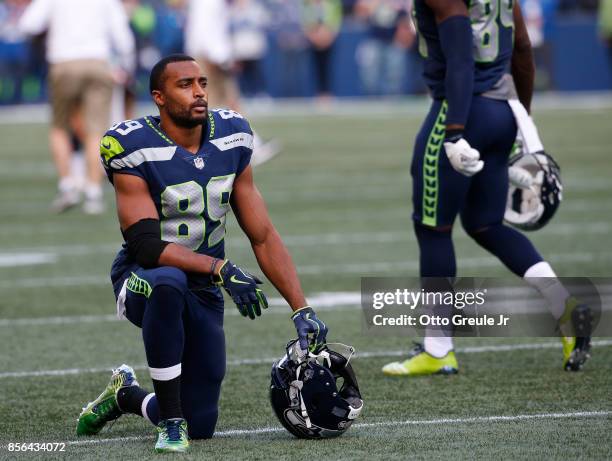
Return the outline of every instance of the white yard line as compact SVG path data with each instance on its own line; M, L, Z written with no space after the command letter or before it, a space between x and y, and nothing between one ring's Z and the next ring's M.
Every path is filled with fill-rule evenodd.
M17 234L24 236L44 234L48 235L57 234L65 234L66 226L60 223L47 223L43 228L35 228L30 224L12 223L4 223L0 229L0 235L6 235L11 237ZM569 213L576 213L581 215L593 211L604 213L612 210L612 203L604 198L587 199L573 199L563 203L560 213L567 218ZM409 224L410 210L408 200L403 207L389 206L368 211L368 218L375 220L383 220L387 222L398 219L407 225L406 234L412 234ZM316 215L318 222L325 223L345 222L354 220L363 221L363 209L356 207L352 207L341 210L317 210ZM309 210L298 210L291 213L291 219L295 221L312 221L313 211ZM578 226L578 231L582 232L583 227L590 233L590 222L570 222L569 224ZM546 232L552 232L558 226L567 224L555 222L546 228ZM116 251L119 244L106 244L111 246L110 251ZM33 250L44 251L40 248L27 248ZM113 231L118 233L116 228L108 231ZM274 219L275 211L271 210ZM4 251L15 251L10 248ZM598 233L598 228L592 231ZM83 244L88 247L93 245Z
M359 274L362 276L368 276L374 274L401 270L417 272L420 263L415 259L411 259L406 261L386 262L371 262L340 264L328 264L302 265L297 267L299 275L314 275L333 274L336 276L344 274ZM612 253L606 252L597 252L595 253L585 252L552 253L547 259L550 263L592 263L593 261L612 260ZM457 265L460 269L470 268L501 267L499 260L491 256L484 257L458 258Z
M108 285L110 288L110 278L108 275L104 276L85 275L83 276L40 277L32 278L25 277L15 280L4 280L0 281L0 289L9 290L16 288L32 288L55 287L85 286L100 285Z
M245 100L245 111L251 115L255 121L259 118L271 118L275 120L310 117L332 116L353 119L374 118L395 118L399 116L422 117L426 114L430 99L422 96L409 96L400 98L377 98L373 100L365 98L342 98L329 104L322 105L313 100L306 100L299 98L280 98L264 104L257 99ZM573 110L606 110L612 108L612 93L608 91L600 92L563 92L539 93L533 96L536 115L541 112L554 111L556 115L576 116L570 112L563 112ZM21 104L0 108L0 124L33 123L48 123L50 112L48 104ZM140 116L156 112L155 106L148 102L142 102L137 105L136 114Z
M567 419L574 418L579 419L605 417L612 415L612 411L581 411L577 412L525 414L515 415L495 415L460 418L443 418L419 420L402 420L358 423L353 425L351 430L360 430L374 428L431 425L454 425L488 423L498 423L550 419ZM215 432L214 438L241 436L248 436L286 432L282 427L262 427L249 429L231 429ZM106 443L153 440L153 436L134 436L128 437L101 438L77 440L65 442L68 446L95 445Z
M386 262L361 262L342 264L325 264L301 265L297 267L299 275L323 275L332 274L336 276L344 274L357 274L365 276L400 270L417 272L418 268L418 262L415 258L404 261ZM110 285L110 276L80 275L73 276L27 278L23 277L15 280L0 280L0 289L55 287L62 287L90 285ZM547 261L554 263L580 263L587 264L595 262L612 261L612 252L572 252L551 254ZM501 263L495 258L491 257L475 257L459 258L457 264L460 269L471 268L501 267Z
M57 262L57 254L53 253L29 252L9 252L5 253L0 253L0 268L37 265L46 264L51 264Z
M64 325L77 324L84 324L100 322L108 322L125 321L112 314L104 315L83 315L61 316L38 317L26 318L0 318L0 327ZM326 311L335 311L354 310L359 308L361 304L361 296L360 292L322 292L309 297L310 303L317 306L317 310ZM283 298L271 298L268 300L270 307L264 313L268 315L273 314L287 315L288 311L288 306L286 302ZM237 310L232 308L225 311L224 316L241 316Z
M0 373L0 379L5 378L19 378L42 377L76 375L93 373L109 372L114 367L110 365L104 367L82 368L76 368L52 370L17 371ZM458 353L469 354L495 352L507 352L521 350L530 350L557 349L561 347L559 342L544 342L540 343L510 344L503 345L475 346L455 349ZM259 358L252 358L228 360L226 366L262 365L266 364L270 365L280 357L261 357ZM407 353L407 348L403 350L387 350L358 352L356 356L358 358L393 357L402 356ZM612 346L612 340L596 340L592 343L594 347L603 347ZM132 367L137 370L143 370L148 369L146 365L141 364Z
M374 428L431 425L454 425L488 423L498 423L550 419L581 419L607 417L612 416L612 411L586 411L559 413L545 413L510 415L495 415L460 418L443 418L418 420L403 420L357 423L352 426L352 431ZM91 438L61 442L71 446L83 446L136 441L154 441L153 436L143 435L139 436L101 438ZM251 436L263 434L284 433L285 429L278 427L263 427L247 429L231 429L219 431L214 434L214 438L222 438L240 436ZM6 448L6 445L1 447Z
M327 245L347 245L369 243L388 243L411 242L416 240L409 228L404 231L337 233L315 233L299 235L288 235L283 237L283 241L290 247ZM119 249L122 243L107 243L91 244L81 243L10 249L0 249L0 266L2 268L4 259L10 262L12 258L16 259L20 258L27 260L29 256L33 259L46 257L52 259L61 256L86 256L94 254L115 254ZM612 230L612 221L586 223L576 222L558 223L547 229L547 235L575 235L578 231L582 234L609 234ZM250 243L244 238L227 238L227 244L229 248L248 247ZM460 232L454 238L469 239L467 235Z
M505 309L508 313L508 303L513 307L511 312L516 313L531 312L535 310L545 312L547 311L544 301L538 297L536 290L529 287L514 286L516 287L495 288L495 299L488 302L487 307L494 309ZM39 326L85 324L101 322L113 322L124 321L113 314L91 315L77 315L32 317L16 318L0 318L0 327ZM318 311L342 311L359 310L361 306L361 291L341 291L339 292L323 292L315 293L308 297L309 303L316 306ZM269 307L265 315L286 315L288 306L285 300L279 297L268 298ZM609 306L609 298L612 294L612 284L595 284L598 292L604 300L604 310ZM568 288L575 295L586 294L591 295L590 287L576 286ZM239 311L230 308L225 311L225 316L240 316ZM504 296L504 300L498 300L500 296ZM519 304L523 309L515 307Z

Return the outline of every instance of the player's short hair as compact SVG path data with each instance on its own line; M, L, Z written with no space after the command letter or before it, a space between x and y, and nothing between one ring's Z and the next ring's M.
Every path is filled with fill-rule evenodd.
M163 58L154 65L151 71L150 76L150 80L149 84L151 93L156 90L158 91L162 89L165 80L164 76L164 72L168 64L176 62L195 61L194 57L184 54L173 54L167 56Z

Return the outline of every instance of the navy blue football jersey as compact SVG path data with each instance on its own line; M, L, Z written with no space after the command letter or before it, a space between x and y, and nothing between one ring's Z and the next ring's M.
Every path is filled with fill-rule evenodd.
M235 179L249 164L253 146L253 135L248 122L239 114L230 110L216 110L209 113L198 152L194 154L177 145L165 135L159 124L159 117L149 116L116 124L106 133L101 142L101 157L109 180L113 182L113 174L129 174L139 176L146 181L159 215L162 240L182 245L196 252L223 259L226 215L230 208L230 197ZM111 278L117 277L134 263L128 256L124 246L114 262Z
M475 63L474 88L474 94L480 94L489 90L506 74L510 72L510 64L513 47L514 33L513 10L515 0L470 0L465 2L468 8L472 27L473 45L473 55ZM446 62L441 47L434 12L426 4L425 0L414 0L413 17L418 34L418 47L420 55L424 58L424 78L435 99L445 99L445 89Z

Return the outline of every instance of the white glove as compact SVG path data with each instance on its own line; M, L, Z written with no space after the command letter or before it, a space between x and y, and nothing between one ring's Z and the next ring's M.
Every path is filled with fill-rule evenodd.
M460 138L457 142L444 142L444 147L448 158L453 168L458 172L468 177L470 177L482 170L484 163L480 158L480 154L477 150L472 148L464 138Z
M517 166L511 166L508 168L509 180L510 184L518 188L523 189L529 189L532 187L534 180L533 176L525 169Z

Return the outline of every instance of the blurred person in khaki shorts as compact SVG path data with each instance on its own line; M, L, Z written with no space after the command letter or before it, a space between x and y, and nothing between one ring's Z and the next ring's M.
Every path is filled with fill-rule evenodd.
M48 80L52 110L52 121L49 133L49 144L58 174L58 194L52 204L52 209L58 213L79 204L81 192L71 172L71 161L73 153L71 133L75 132L84 147L86 163L83 211L89 214L98 214L104 211L102 188L103 171L99 162L99 142L110 123L110 109L114 83L123 83L134 68L134 40L124 8L119 0L33 0L20 20L20 30L35 36L47 30L47 57L50 67ZM75 130L72 124L78 117L82 129Z

